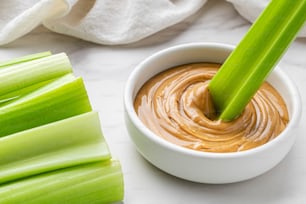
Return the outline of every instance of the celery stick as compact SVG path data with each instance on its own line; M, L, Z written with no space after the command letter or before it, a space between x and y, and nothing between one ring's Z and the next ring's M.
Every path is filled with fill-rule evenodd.
M264 81L267 76L284 53L289 45L294 39L296 35L306 20L306 0L300 0L291 1L285 0L272 0L267 7L253 25L237 47L227 59L209 85L209 89L218 112L220 112L220 119L227 121L232 120L240 114Z
M69 73L69 74L64 75L55 79L50 80L42 82L38 84L32 88L32 86L30 87L24 88L26 89L30 89L29 91L22 89L24 90L20 90L22 93L18 96L18 100L12 101L11 100L10 104L6 103L10 106L16 106L14 105L24 102L22 101L26 101L34 97L36 97L49 91L60 87L64 84L70 83L76 80L76 78L73 74Z
M14 101L15 100L19 99L24 96L29 94L30 93L38 89L39 89L44 86L51 83L54 79L51 80L40 82L36 84L29 86L26 87L21 89L16 90L0 96L0 106L2 106L8 103L10 103Z
M51 90L49 89L59 85L64 82L72 81L76 78L73 74L69 73L60 77L46 81L40 82L36 84L20 89L8 93L0 96L0 106L2 106L6 104L11 103L14 101L18 100L18 104L21 100L24 100L30 97L32 97L47 90Z
M22 97L19 99L0 107L0 137L15 133L24 130L35 127L66 118L87 112L92 111L85 87L81 78L76 78L72 80L68 76L67 82L64 81L62 84L57 84L55 87L51 86L44 91L37 90L38 94L30 93L30 95Z
M17 64L33 60L45 57L52 55L52 53L48 51L46 52L37 53L33 54L24 56L12 59L13 60L9 60L2 62L0 62L0 68L8 66L15 64Z
M72 72L71 64L68 57L63 53L58 54L30 61L1 68L0 71L0 96L6 94L10 92L24 88L40 82L50 80Z
M100 126L99 118L96 112L87 113L72 117L35 128L16 133L8 136L0 138L0 184L6 182L25 177L49 171L84 163L92 162L96 161L109 160L111 157L108 147L104 139Z
M75 204L94 203L109 203L123 200L123 178L119 162L115 160L110 160L112 161L90 163L71 167L45 173L8 183L0 186L0 194L1 204L23 203L30 204L48 204L71 203Z

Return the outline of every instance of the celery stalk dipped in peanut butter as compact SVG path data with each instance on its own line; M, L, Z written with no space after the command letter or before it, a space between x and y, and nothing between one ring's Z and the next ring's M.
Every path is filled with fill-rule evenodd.
M241 116L230 122L225 122L221 120L215 120L214 111L211 102L210 94L208 92L208 85L211 79L215 74L220 66L219 64L199 63L179 66L161 73L148 80L140 90L135 99L134 106L138 116L146 126L156 134L168 141L183 147L199 151L208 152L233 152L242 151L257 147L268 142L278 136L287 125L289 117L285 102L276 90L269 84L265 82L261 88L250 102Z
M296 35L306 20L306 0L272 0L253 25L237 47L227 59L209 85L209 90L214 102L216 108L220 115L220 119L226 121L230 121L239 116L264 81L265 79L284 53L289 45L294 39Z
M266 143L278 136L286 127L289 117L285 102L279 94L265 79L292 41L306 20L306 0L289 1L285 0L272 0L268 6L251 28L248 33L222 66L214 64L190 64L168 70L159 74L151 79L141 88L136 97L134 104L135 109L139 117L146 126L159 136L175 144L195 150L207 152L229 152L242 151L257 147Z

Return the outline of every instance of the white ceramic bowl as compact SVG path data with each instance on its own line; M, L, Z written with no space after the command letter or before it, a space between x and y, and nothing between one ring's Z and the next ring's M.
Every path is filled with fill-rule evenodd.
M187 63L202 62L209 62L222 63L227 57L233 49L233 46L223 44L209 43L194 43L180 45L163 50L149 57L139 64L134 70L127 81L124 98L126 127L132 140L135 144L137 149L144 158L160 169L170 174L180 178L196 182L205 183L231 183L246 180L255 177L264 173L272 168L282 160L291 148L295 140L299 123L301 111L301 100L297 89L291 80L277 66L267 79L280 93L286 102L290 117L290 120L285 130L275 139L263 145L256 148L240 152L228 153L209 153L197 151L178 146L163 139L155 134L146 127L137 116L133 106L134 99L138 91L147 80L158 73L171 67Z

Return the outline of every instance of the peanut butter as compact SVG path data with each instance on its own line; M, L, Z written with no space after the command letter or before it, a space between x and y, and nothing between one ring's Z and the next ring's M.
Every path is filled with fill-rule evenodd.
M134 107L139 117L145 125L155 133L165 139L175 144L188 148L200 151L209 152L233 152L251 149L266 143L279 135L283 130L288 122L289 118L285 102L280 95L269 83L265 82L257 92L245 109L241 115L234 120L229 122L224 122L217 119L210 96L208 89L208 83L215 74L220 66L219 64L203 63L195 63L176 67L165 71L148 80L140 90L135 98Z

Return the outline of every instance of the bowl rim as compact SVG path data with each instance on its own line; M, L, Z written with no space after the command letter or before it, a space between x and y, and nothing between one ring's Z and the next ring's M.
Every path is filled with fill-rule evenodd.
M264 144L254 148L248 150L237 152L228 152L224 153L212 152L206 152L195 150L190 149L177 145L166 140L152 132L149 128L144 125L137 115L133 105L134 101L133 94L136 83L136 79L142 72L145 66L148 62L157 58L169 52L175 52L182 49L197 47L206 48L215 48L228 49L233 50L235 46L229 44L210 42L198 42L194 43L186 43L173 46L163 49L154 53L140 62L134 69L129 76L127 80L124 92L124 103L125 111L136 128L144 135L149 139L155 143L171 150L178 153L188 155L195 157L201 157L217 159L232 158L236 158L248 156L260 152L265 151L276 145L283 140L286 135L290 136L287 132L291 129L295 128L299 121L301 116L302 109L301 102L301 97L297 87L287 74L280 69L278 65L274 68L273 72L278 75L281 80L285 82L291 96L294 96L292 100L292 111L290 119L287 126L277 137L270 141Z

